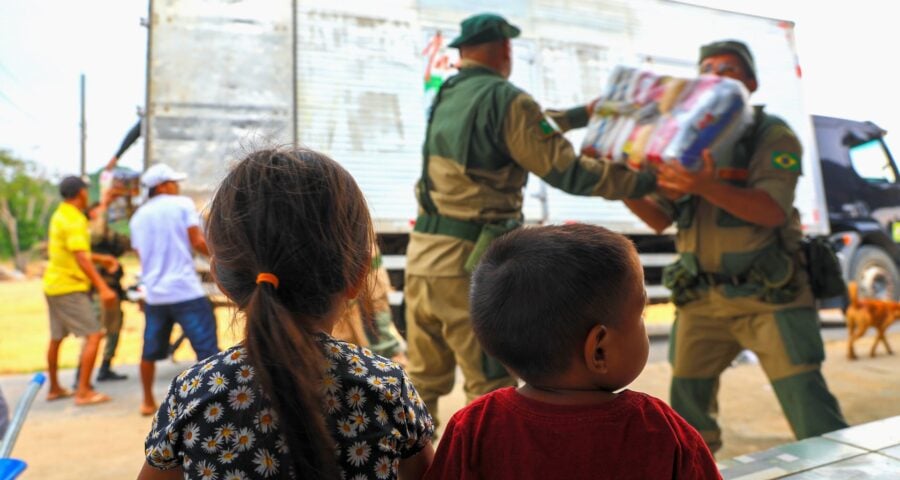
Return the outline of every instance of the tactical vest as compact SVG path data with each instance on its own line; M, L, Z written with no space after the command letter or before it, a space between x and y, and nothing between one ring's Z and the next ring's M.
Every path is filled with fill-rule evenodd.
M467 169L494 171L516 164L507 149L503 135L503 124L511 102L523 92L488 67L466 67L442 85L430 109L423 151L423 167L421 177L416 187L419 203L424 213L417 218L414 230L418 232L440 234L475 242L476 249L469 263L477 262L481 252L493 238L521 224L521 212L518 217L492 223L466 221L448 217L439 212L431 196L434 184L429 175L429 162L432 155L448 159ZM521 183L514 193L510 188L511 195L520 195L528 174L523 171ZM440 118L435 118L435 112L440 108Z
M792 218L788 218L784 226L778 227L777 240L758 254L746 273L737 276L724 274L720 272L702 272L697 258L693 252L682 252L675 263L665 268L663 274L663 284L672 291L672 298L676 305L683 305L699 297L700 291L714 286L723 285L727 297L756 296L769 303L789 303L799 294L799 288L793 281L796 265L796 249L802 234ZM719 180L738 187L748 187L748 170L756 148L761 142L770 128L788 125L781 119L763 112L762 107L755 107L753 124L735 146L731 156L716 157L716 170L719 176ZM687 196L676 201L676 224L679 230L691 228L700 198L696 196ZM718 207L715 213L716 225L721 228L750 226L754 224L737 217Z
M489 170L495 170L514 163L505 146L502 125L510 104L522 91L488 68L482 67L463 68L457 75L450 78L441 86L430 109L425 141L423 145L423 171L417 187L419 203L428 214L439 214L430 196L433 184L428 173L429 156L436 155L450 159L465 167ZM435 113L440 106L441 118L435 120Z
M715 159L716 172L725 173L720 180L738 187L746 187L748 179L746 175L756 147L762 140L768 129L777 126L787 126L786 122L777 116L770 115L765 113L762 106L755 106L754 111L754 122L748 130L735 145L732 156L724 156ZM700 199L690 194L676 201L676 209L677 213L676 224L679 229L691 227L698 200ZM743 220L722 209L718 209L717 224L722 227L734 227L751 225L751 223Z
M107 254L119 258L130 249L130 241L129 237L118 233L104 225L102 229L98 229L94 223L90 223L91 237L91 251L94 253ZM107 284L110 287L119 294L120 298L124 298L125 292L121 283L124 274L123 270L120 266L115 272L111 273L104 268L97 268L98 272Z

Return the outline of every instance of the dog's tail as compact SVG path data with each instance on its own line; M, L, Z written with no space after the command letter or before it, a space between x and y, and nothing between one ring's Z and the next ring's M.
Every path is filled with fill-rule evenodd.
M849 304L855 308L859 308L861 303L858 296L858 286L856 282L852 281L847 283L847 287L849 300Z

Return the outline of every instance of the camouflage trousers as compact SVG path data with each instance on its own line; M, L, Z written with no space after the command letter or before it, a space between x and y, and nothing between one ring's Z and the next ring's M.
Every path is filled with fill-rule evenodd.
M102 357L102 361L109 362L114 358L119 341L119 337L123 322L123 314L120 301L111 309L103 308L97 295L94 295L92 306L95 312L99 317L102 325L105 331L105 343Z
M847 427L835 397L831 394L821 373L821 363L824 359L824 348L820 333L817 311L811 307L794 307L773 312L731 317L707 316L695 311L687 312L680 308L673 327L669 352L673 370L670 402L673 408L700 432L713 452L722 446L721 431L717 422L717 397L720 375L743 349L749 349L755 353L771 383L784 413L795 435L799 440Z
M471 327L468 296L470 283L469 277L429 277L406 274L405 291L408 355L409 364L407 371L414 385L437 424L439 397L451 393L455 380L455 369L459 364L465 379L463 388L469 403L481 395L502 387L515 386L518 382L496 360L486 355L479 345Z

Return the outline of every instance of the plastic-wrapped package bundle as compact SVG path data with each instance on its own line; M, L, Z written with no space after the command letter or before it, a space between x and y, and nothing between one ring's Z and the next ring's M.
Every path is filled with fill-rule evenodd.
M612 74L606 89L602 95L603 101L598 103L588 125L582 148L583 153L596 157L606 157L605 153L609 151L608 145L622 119L633 110L633 103L626 98L626 90L636 70L623 67L617 67Z
M616 161L626 161L634 168L643 168L664 161L677 160L691 170L701 166L701 152L709 147L714 153L728 151L752 122L752 110L748 102L749 94L740 82L725 77L707 76L691 79L657 75L651 72L620 66L614 71L590 121L582 148L584 154Z
M140 196L140 172L123 167L117 167L112 170L103 170L99 176L99 182L101 195L111 189L115 190L119 193L107 208L107 219L109 227L118 233L128 234L128 222L136 207L134 200Z
M708 148L718 150L732 146L752 122L753 115L747 101L748 94L742 83L733 79L713 76L704 76L695 80L677 104L671 115L662 118L658 127L659 135L665 137L672 135L664 150L658 154L648 152L647 158L652 162L672 158L678 158L684 166L690 169L698 169L702 164L701 152Z

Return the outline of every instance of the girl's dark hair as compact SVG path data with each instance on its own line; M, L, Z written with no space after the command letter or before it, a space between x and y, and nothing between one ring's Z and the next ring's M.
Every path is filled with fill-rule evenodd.
M280 429L288 443L293 468L298 478L337 478L333 443L324 419L320 388L325 359L314 337L322 320L334 315L344 292L359 285L369 268L374 233L364 196L350 174L335 161L322 154L307 149L269 149L254 152L238 163L222 182L211 203L206 227L215 278L225 294L234 301L246 318L245 345L249 360L257 372L256 381L269 398L280 418ZM272 273L279 279L279 286L256 282L259 273Z

